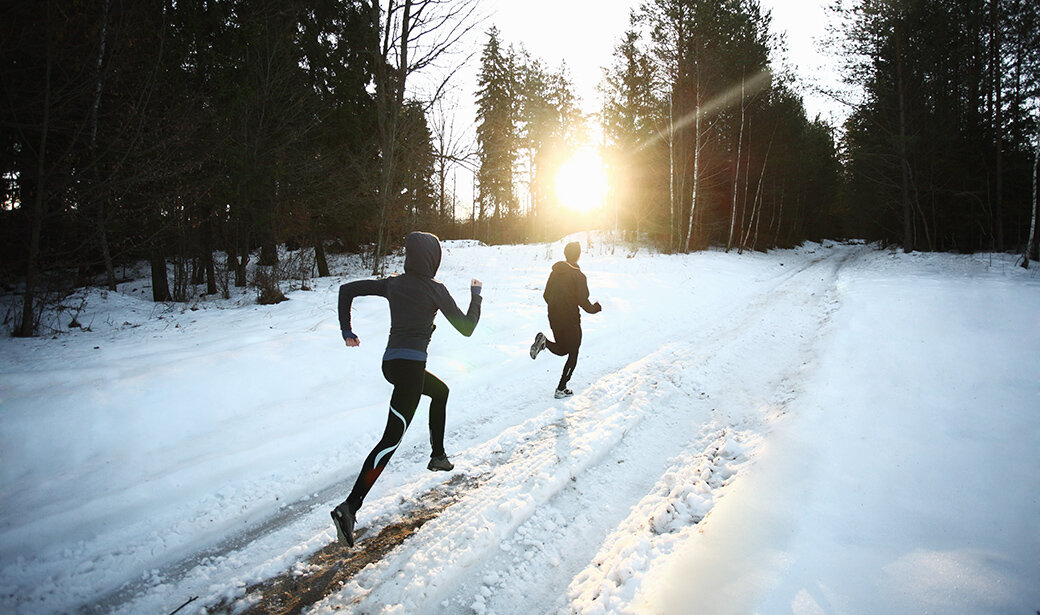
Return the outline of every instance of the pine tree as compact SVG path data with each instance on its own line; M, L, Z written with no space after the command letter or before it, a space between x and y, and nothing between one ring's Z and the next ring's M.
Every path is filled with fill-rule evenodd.
M518 148L518 133L516 121L516 87L511 59L502 48L497 28L492 27L488 33L488 40L482 50L477 95L477 136L479 167L477 172L478 196L480 207L479 217L485 228L486 237L491 238L501 232L501 221L508 214L516 210L517 204L514 191L513 174Z
M844 57L851 59L846 78L865 93L864 101L850 116L845 134L850 182L851 209L868 214L861 227L868 239L899 240L905 250L1000 248L1025 241L1029 231L1030 136L1036 128L1029 120L1028 84L1036 83L1035 56L1036 29L1020 29L1037 15L1036 4L1011 0L983 0L979 2L888 0L856 3L837 12L846 23Z
M657 137L665 128L667 108L655 94L659 88L652 61L645 51L640 49L640 33L634 27L626 32L614 52L614 64L607 70L601 89L604 95L603 121L606 134L612 146L610 158L613 196L619 227L637 232L657 228L652 215L668 195L655 190L655 186L668 185L665 144Z

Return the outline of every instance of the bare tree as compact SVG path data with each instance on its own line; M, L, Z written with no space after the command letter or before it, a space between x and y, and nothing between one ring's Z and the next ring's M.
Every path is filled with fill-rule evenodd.
M470 136L459 130L455 123L458 107L454 102L448 107L445 98L435 101L430 123L435 149L435 160L439 215L446 220L454 217L454 200L447 195L447 181L450 170L457 165L476 172L476 151Z
M380 272L387 247L389 213L397 193L395 157L408 79L418 73L435 69L442 71L440 79L435 79L424 96L431 102L441 97L451 78L461 67L461 62L447 67L458 45L477 25L477 0L371 0L369 7L371 24L377 43L374 60L376 110L381 154L378 202L379 225L373 261L373 275Z

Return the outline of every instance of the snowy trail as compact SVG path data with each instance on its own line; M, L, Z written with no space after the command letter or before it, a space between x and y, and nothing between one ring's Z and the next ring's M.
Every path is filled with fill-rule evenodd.
M335 316L336 286L367 273L349 260L339 262L340 277L322 279L279 306L254 306L248 292L194 309L157 308L142 299L144 276L113 293L90 291L83 319L95 328L35 340L0 340L0 611L14 613L168 613L194 597L180 615L274 611L290 602L310 613L669 613L698 603L704 612L815 613L838 603L859 614L883 602L890 612L955 612L966 603L976 612L1033 612L1040 503L1022 487L1039 477L1036 363L1040 326L1040 279L1000 255L907 255L860 244L816 244L765 253L664 255L616 247L594 236L581 264L604 311L583 319L585 338L569 401L551 399L562 358L527 355L534 332L547 328L540 287L563 244L490 247L447 241L440 278L459 298L474 275L484 280L484 313L472 339L457 335L440 318L428 366L452 388L445 442L456 469L448 474L427 472L426 404L359 514L360 543L353 551L337 546L327 511L347 494L362 460L383 430L389 389L378 370L388 320L385 300L357 301L354 314L363 347L343 349ZM828 558L851 544L862 555L836 568ZM983 476L975 501L960 488L968 477ZM918 561L945 574L904 575Z
M841 267L849 255L816 258L760 289L760 294L707 331L699 331L695 322L674 333L677 339L602 378L565 405L550 408L492 440L463 453L462 461L488 459L494 464L479 486L430 522L397 551L355 576L344 590L318 606L317 611L377 612L395 605L407 612L529 613L562 610L576 612L622 612L635 594L646 562L668 553L678 534L688 534L711 509L713 501L753 455L755 447L793 393L790 366L801 367L812 360L813 344L834 307L833 290ZM750 376L739 364L748 362L748 351L774 355L771 368ZM775 316L783 314L787 326L779 327Z

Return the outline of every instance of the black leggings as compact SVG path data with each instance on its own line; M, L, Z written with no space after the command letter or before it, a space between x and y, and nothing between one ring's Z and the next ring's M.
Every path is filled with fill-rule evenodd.
M565 389L568 382L572 375L577 363L578 353L582 339L582 333L580 321L572 322L556 322L550 321L550 326L556 341L546 340L546 348L556 355L561 356L567 356L567 360L564 365L557 390Z
M360 473L347 500L353 511L357 511L368 493L400 444L418 406L422 394L431 398L429 424L432 456L445 456L443 444L446 408L449 389L440 379L425 370L425 362L405 359L393 359L382 362L382 369L385 379L394 386L391 398L387 424L382 437L365 460Z

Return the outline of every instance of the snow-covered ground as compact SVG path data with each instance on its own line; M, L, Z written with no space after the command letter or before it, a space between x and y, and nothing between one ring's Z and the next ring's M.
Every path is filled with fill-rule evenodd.
M604 312L583 318L585 337L569 400L552 399L562 360L545 352L533 362L527 352L535 331L547 329L541 292L552 262L562 257L562 244L493 247L447 242L439 276L465 308L471 276L485 282L482 320L471 338L460 337L440 316L428 367L451 387L446 443L455 471L428 473L425 401L402 445L358 514L361 553L379 531L422 509L434 515L412 535L307 609L317 613L1001 613L1030 614L1040 610L1040 274L1014 267L1012 256L904 254L858 244L814 244L772 253L662 255L612 246L595 238L580 263ZM344 347L335 313L337 285L365 274L342 261L335 277L316 280L278 306L256 306L237 298L202 301L195 310L151 305L139 279L114 293L90 292L77 320L86 328L46 338L0 340L0 613L169 613L195 596L179 613L243 610L261 600L246 587L289 570L301 578L313 572L309 557L335 540L327 510L342 500L384 426L390 389L378 369L390 317L382 298L356 300L354 326L363 346Z

